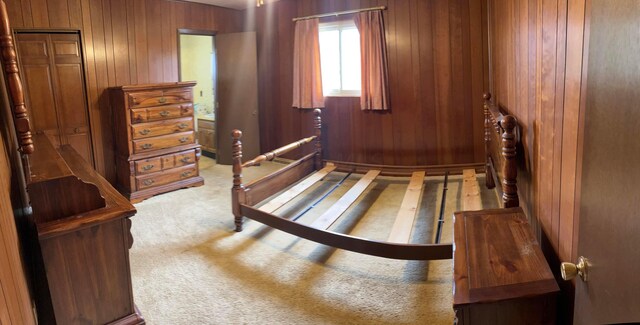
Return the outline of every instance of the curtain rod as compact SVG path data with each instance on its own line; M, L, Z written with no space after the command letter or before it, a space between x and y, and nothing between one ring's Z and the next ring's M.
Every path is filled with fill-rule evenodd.
M338 16L340 15L356 13L360 12L378 10L385 10L387 6L378 6L380 7L375 7L367 8L352 10L336 12L321 14L302 17L293 18L292 21L306 20L307 19L318 18L334 16Z

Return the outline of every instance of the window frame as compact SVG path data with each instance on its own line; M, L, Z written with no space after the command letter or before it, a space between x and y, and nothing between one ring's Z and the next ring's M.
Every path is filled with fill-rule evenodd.
M335 89L325 90L323 84L323 93L324 97L360 97L362 91L361 89L353 90L348 90L342 89L343 83L342 54L342 31L346 29L357 28L354 21L350 19L343 19L329 22L319 22L319 34L325 31L331 31L336 30L338 31L339 65L340 89ZM359 64L361 64L361 57L358 55ZM362 77L362 73L360 70L360 80Z

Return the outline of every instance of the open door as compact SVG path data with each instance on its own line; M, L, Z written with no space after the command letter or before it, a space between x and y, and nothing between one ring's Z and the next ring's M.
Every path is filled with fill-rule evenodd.
M260 154L260 146L258 112L257 68L256 32L243 32L241 33L217 34L216 39L218 74L218 93L217 126L218 130L217 159L218 164L232 164L231 145L231 130L236 129L242 130L243 156L247 159L251 159Z
M638 137L640 131L640 0L591 0L591 9L586 102L585 110L580 209L578 236L578 255L587 259L582 265L563 263L563 277L568 278L580 271L576 279L574 318L575 324L602 324L640 322L640 254L640 141Z

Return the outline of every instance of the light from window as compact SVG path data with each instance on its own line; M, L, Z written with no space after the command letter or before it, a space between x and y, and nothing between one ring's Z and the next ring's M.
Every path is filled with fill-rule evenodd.
M360 96L361 82L360 51L360 42L359 33L353 21L345 21L326 23L321 23L319 27L319 33L321 64L321 68L324 96Z

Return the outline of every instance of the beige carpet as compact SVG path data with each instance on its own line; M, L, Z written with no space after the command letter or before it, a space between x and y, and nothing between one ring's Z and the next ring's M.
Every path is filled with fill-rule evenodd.
M177 191L152 198L137 204L138 214L134 217L132 230L135 241L130 254L135 302L149 324L451 324L453 320L452 306L452 260L426 262L393 260L338 250L295 237L248 220L242 233L233 233L233 219L230 208L231 167L216 165L212 159L202 158L201 173L205 179L205 186ZM385 239L407 185L388 179L375 181L371 188L332 229L373 239ZM442 184L442 177L428 178L413 242L431 242L438 213ZM460 176L450 179L443 242L452 242L452 213L459 208ZM358 179L352 176L324 202L301 218L300 222L311 220ZM283 166L275 162L245 170L245 182ZM304 206L298 199L277 212L283 215L296 215ZM323 191L341 179L337 174L309 191ZM495 194L485 190L482 195L486 207L493 207L496 201Z

